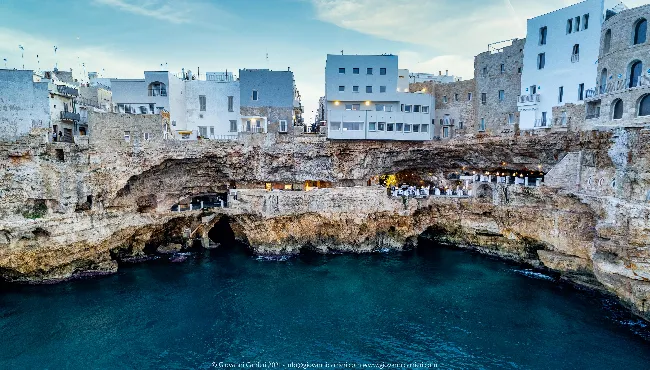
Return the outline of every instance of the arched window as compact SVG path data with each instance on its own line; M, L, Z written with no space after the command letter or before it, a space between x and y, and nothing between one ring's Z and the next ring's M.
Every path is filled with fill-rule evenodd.
M573 47L573 55L575 55L579 54L579 44L575 44Z
M634 45L643 43L646 41L647 27L647 20L642 18L643 19L638 20L635 27L634 31L634 35L633 42L634 40Z
M630 88L638 86L637 85L640 77L642 73L643 67L642 62L638 61L636 61L631 64L629 76L630 76L629 81L629 86Z
M623 101L620 99L616 99L613 104L613 108L612 110L613 112L612 119L622 119L623 113Z
M164 83L160 82L152 82L148 87L148 96L167 96L166 86Z
M639 106L638 116L649 116L650 114L650 94L648 94L643 97L642 97L640 101Z
M605 34L604 38L603 47L603 51L604 53L608 53L610 51L611 41L611 29L608 29Z
M600 93L602 94L606 93L608 72L606 68L604 68L601 73L600 89Z

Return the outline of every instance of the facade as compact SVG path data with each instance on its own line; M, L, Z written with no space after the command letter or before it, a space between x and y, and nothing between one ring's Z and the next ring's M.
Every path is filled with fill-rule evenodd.
M74 142L74 135L86 135L85 125L81 124L76 101L79 95L78 86L72 78L72 72L54 71L49 71L39 75L30 70L0 70L0 138L13 141L19 137L27 134L34 128L49 128L50 132L49 139L64 142Z
M525 39L514 39L510 45L497 49L492 49L476 56L474 60L474 67L476 91L475 97L476 115L476 120L472 125L471 132L484 132L498 135L514 132L519 117L517 102L521 89L522 74Z
M475 132L476 112L475 102L476 88L475 79L460 81L449 83L440 83L428 82L411 84L411 91L424 91L430 93L435 98L435 121L433 127L434 133L434 137L445 140L462 135Z
M226 139L237 135L240 115L240 94L239 81L235 81L231 72L225 75L215 73L206 75L206 80L184 80L185 87L186 111L186 130L191 132L190 137L194 138L198 137L212 139Z
M625 125L630 126L642 126L650 124L650 34L648 28L648 21L650 21L650 4L640 7L624 10L617 14L610 16L603 24L600 42L600 56L598 64L598 75L594 87L587 90L586 105L586 125L606 127Z
M239 132L264 133L273 132L287 134L293 133L293 125L298 122L295 109L301 106L295 85L293 73L289 70L285 71L273 71L266 69L244 69L239 71L240 95L240 116Z
M567 124L559 117L552 117L553 106L561 106L568 103L575 104L583 104L588 86L596 80L596 63L598 59L601 30L601 26L607 15L612 14L624 9L624 5L615 0L588 0L527 20L527 37L524 49L524 66L521 79L521 91L517 101L520 118L520 129L524 130L549 127L554 124L561 126Z
M431 140L433 136L434 103L431 95L425 92L410 93L397 91L399 78L398 67L398 57L394 55L327 55L325 77L326 85L326 113L328 121L328 139L410 140Z

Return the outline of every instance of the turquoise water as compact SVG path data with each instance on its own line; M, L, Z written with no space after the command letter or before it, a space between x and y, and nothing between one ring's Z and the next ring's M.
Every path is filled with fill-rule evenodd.
M114 276L47 286L4 287L0 294L0 369L137 369L164 368L181 369L210 368L250 361L249 365L286 368L293 363L356 365L376 363L436 365L440 368L579 369L647 369L650 365L650 343L647 328L607 298L550 281L525 275L522 267L467 252L428 245L411 252L368 255L304 256L281 261L259 260L235 248L196 253L183 263L154 262L124 267Z

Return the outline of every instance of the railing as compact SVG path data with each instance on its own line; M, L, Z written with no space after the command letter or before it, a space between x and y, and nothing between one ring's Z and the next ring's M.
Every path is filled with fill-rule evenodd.
M80 121L81 118L79 113L69 112L62 111L61 113L60 111L60 119L64 121Z
M585 118L588 119L592 119L599 118L600 114L600 112L590 112L589 114L588 112Z
M571 57L571 62L574 63L579 62L579 54L573 54Z
M550 127L547 125L548 123L546 119L536 119L534 125L534 127Z
M78 89L73 88L65 85L56 85L56 92L61 95L68 96L77 97L79 94Z
M238 140L238 135L217 135L209 138L211 139L209 140L226 141L234 141Z
M242 130L242 132L256 133L264 133L265 131L263 127L252 127L246 128L248 127L243 127Z
M596 98L600 95L608 94L616 92L621 91L637 88L646 87L650 86L650 76L645 75L641 75L638 79L637 83L633 86L629 88L629 78L623 79L619 79L615 81L610 81L605 85L600 85L592 89L586 90L586 98Z
M540 94L527 94L523 95L518 96L518 103L536 103L540 102L541 99Z

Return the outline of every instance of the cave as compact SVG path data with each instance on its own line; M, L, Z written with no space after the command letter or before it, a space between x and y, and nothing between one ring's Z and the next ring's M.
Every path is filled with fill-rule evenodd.
M231 245L237 242L236 240L234 232L230 223L234 222L231 218L227 216L223 216L214 225L210 230L208 234L209 239L214 243L222 245Z

